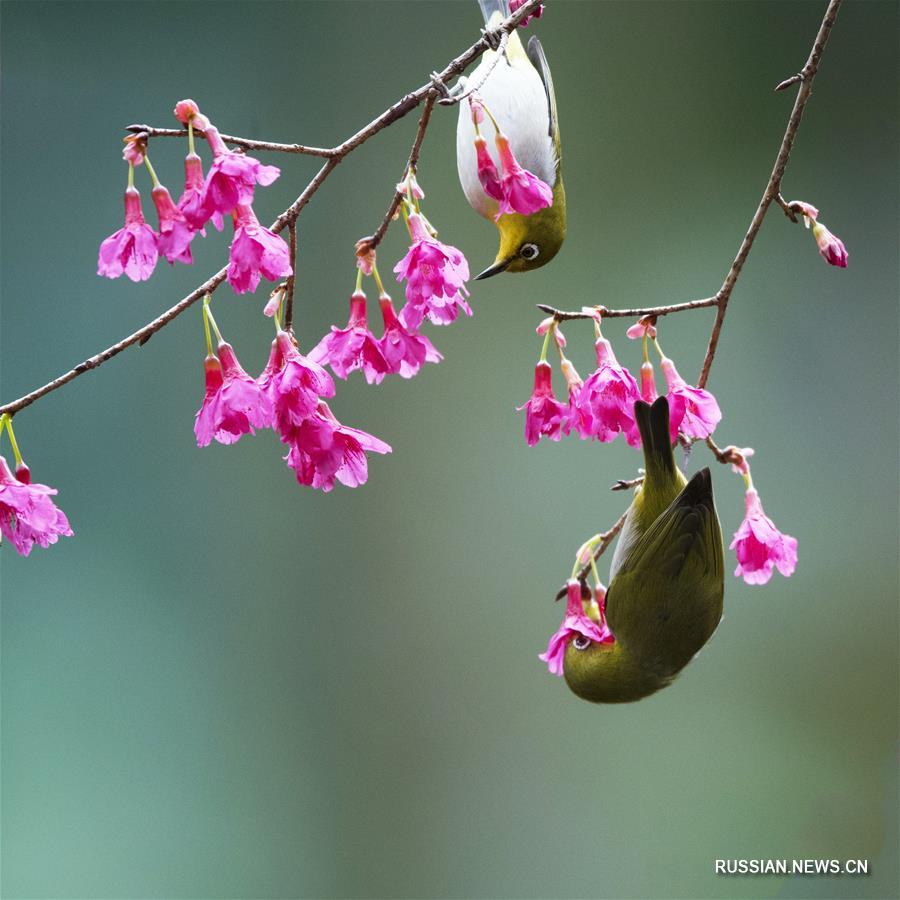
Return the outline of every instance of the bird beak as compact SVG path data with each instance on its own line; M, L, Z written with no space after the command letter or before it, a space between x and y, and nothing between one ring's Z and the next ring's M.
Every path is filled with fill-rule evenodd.
M491 266L487 268L475 277L474 280L482 280L493 276L506 270L512 261L512 258L496 260Z

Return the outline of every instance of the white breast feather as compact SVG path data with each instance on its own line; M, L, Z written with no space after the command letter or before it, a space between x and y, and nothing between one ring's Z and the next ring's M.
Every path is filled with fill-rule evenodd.
M513 152L522 167L532 172L553 188L556 180L557 157L549 131L549 114L547 96L540 76L528 60L517 59L513 64L501 59L478 92L510 141ZM486 218L493 218L497 210L497 202L485 194L478 180L473 128L468 102L464 100L460 105L457 133L457 159L460 182L467 200L474 209ZM488 118L480 127L492 157L499 168L499 160L493 140L493 127ZM469 79L469 84L478 82L494 54L487 53Z

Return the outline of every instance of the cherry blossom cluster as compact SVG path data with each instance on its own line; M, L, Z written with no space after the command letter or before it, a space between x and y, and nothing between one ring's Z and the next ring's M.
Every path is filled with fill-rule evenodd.
M472 314L465 297L469 270L465 259L458 249L441 243L420 207L424 194L411 170L396 189L405 195L402 207L412 242L408 252L395 268L398 280L406 280L406 302L398 314L377 270L375 251L363 241L358 247L356 288L351 295L347 327L334 326L307 355L301 353L292 330L281 328L281 311L288 285L278 285L263 311L274 319L276 334L266 366L257 379L249 376L239 363L232 346L224 340L206 298L203 305L208 353L204 364L206 393L195 420L195 433L199 447L215 441L227 445L258 429L272 428L289 450L284 458L299 483L329 492L337 482L353 488L366 482L368 475L367 453L388 454L390 446L369 433L342 425L326 402L335 396L335 382L325 367L342 380L359 369L369 384L378 384L389 374L411 379L426 362L438 363L442 356L418 329L426 318L437 324L452 323L461 311ZM377 286L379 306L384 328L379 339L369 329L363 275L372 275ZM213 349L212 331L218 341Z
M45 548L58 541L59 536L71 536L73 533L66 516L55 504L51 497L58 493L55 489L39 483L32 483L30 470L22 458L13 430L11 416L4 414L0 419L0 438L5 428L10 441L15 461L15 471L11 471L6 459L0 454L0 534L9 541L20 555L27 557L35 543Z
M279 177L280 170L226 146L218 130L190 99L176 103L174 114L188 129L189 151L185 159L184 189L176 205L167 188L160 182L147 154L146 138L137 135L127 138L123 157L128 163L128 183L125 194L125 225L101 243L98 261L98 274L110 278L120 277L123 273L133 281L142 281L151 277L160 255L170 263L192 264L191 243L198 233L205 237L207 223L211 222L217 230L222 230L225 216L230 216L233 223L233 238L230 246L227 279L237 294L256 290L262 276L273 282L293 273L289 247L283 239L259 223L252 206L256 185L269 186ZM134 187L134 168L144 164L152 181L151 196L157 212L159 230L154 230L144 219L139 191ZM202 160L195 150L194 129L202 130L214 157L204 177Z
M597 368L583 380L565 354L566 340L557 322L551 317L542 321L536 330L545 337L541 356L535 368L534 387L530 398L519 410L526 410L525 435L528 445L535 445L543 436L555 441L573 432L582 439L608 443L621 434L631 447L640 447L641 441L634 415L634 402L641 399L651 404L657 397L654 367L649 357L648 345L651 341L660 357L660 365L666 382L670 413L670 430L673 443L682 435L687 440L704 439L712 435L722 416L718 403L710 391L687 384L678 372L673 361L664 354L657 338L656 326L650 319L642 319L627 332L629 338L643 340L643 362L640 369L640 386L629 370L620 365L610 343L601 333L601 315L596 310L585 308L594 321ZM552 386L552 368L546 358L551 338L556 345L568 393L567 402L556 399Z
M510 145L509 139L501 130L495 119L477 94L467 97L475 133L474 143L476 151L477 173L480 184L487 195L498 202L495 220L506 214L530 215L553 204L553 192L549 185L519 164ZM487 116L494 127L496 152L500 165L499 171L480 129Z

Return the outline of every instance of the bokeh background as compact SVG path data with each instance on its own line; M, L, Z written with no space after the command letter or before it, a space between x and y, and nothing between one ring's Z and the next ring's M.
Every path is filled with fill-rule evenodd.
M735 292L710 385L726 413L717 438L757 449L753 471L769 515L800 542L797 574L754 589L727 575L725 618L714 639L671 688L634 706L596 708L577 699L536 659L562 615L551 601L582 539L614 522L628 499L607 489L640 464L630 448L567 441L527 448L516 406L527 398L538 350L536 302L632 306L706 297L720 285L768 176L793 98L771 88L803 64L824 8L822 2L552 2L537 27L554 70L563 132L571 234L556 262L530 276L498 278L473 286L474 319L429 333L446 358L410 382L338 384L337 415L390 441L395 453L371 461L369 485L324 495L296 485L272 433L198 451L191 427L201 397L203 344L199 308L137 348L19 414L16 432L36 479L54 484L77 535L26 560L2 550L2 895L9 897L887 897L897 895L897 4L851 1L841 10L785 180L785 195L811 201L851 251L845 272L824 265L809 234L772 210ZM222 264L228 241L216 233L196 244L193 268L161 266L147 284L97 278L96 246L121 223L121 129L135 120L169 126L174 101L193 96L225 132L328 146L344 138L472 42L481 24L475 2L3 3L2 398L13 399L154 317ZM379 222L414 135L412 115L347 158L301 217L297 328L306 347L345 315L354 277L352 243ZM420 162L428 214L477 270L494 258L494 229L467 208L454 174L455 111L437 110ZM715 858L868 858L866 878L717 878ZM250 371L262 367L271 334L258 297L235 297L226 286L215 296L216 315ZM664 321L662 343L688 377L697 375L713 314L705 310ZM269 222L314 174L317 160L284 156L280 181L257 194L260 218ZM714 486L727 541L742 517L741 480L717 465ZM151 154L164 181L179 188L183 142L154 141ZM570 353L584 374L591 369L591 327L569 326ZM605 329L623 361L637 367L640 353L617 320ZM384 271L405 251L404 235L393 227L381 252ZM691 468L709 462L698 447Z

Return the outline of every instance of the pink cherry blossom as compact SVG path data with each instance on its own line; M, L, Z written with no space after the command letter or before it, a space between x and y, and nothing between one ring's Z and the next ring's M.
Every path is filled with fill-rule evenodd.
M103 241L100 247L98 261L98 275L113 278L119 277L124 273L134 282L147 280L152 274L158 259L157 235L145 221L142 213L140 195L137 189L130 187L125 191L125 225Z
M541 209L551 206L553 202L553 193L551 187L529 171L522 168L517 161L506 136L498 132L495 139L500 158L501 170L499 208L496 219L504 214L515 213L530 215Z
M569 406L556 400L552 388L552 370L550 364L545 361L539 361L535 368L534 387L532 395L525 405L517 408L519 411L526 410L525 437L529 446L535 446L543 435L555 441L559 441L568 423Z
M404 197L411 196L416 199L421 200L425 198L425 193L417 181L414 170L408 170L403 180L397 183L396 187L396 191Z
M187 264L193 263L190 246L196 232L188 223L183 213L175 205L167 188L158 184L152 191L152 198L157 210L159 222L158 242L158 251L172 264L177 261Z
M207 357L205 364L206 387L204 400L196 416L195 430L198 446L207 446L213 439L223 444L234 444L245 433L255 434L255 428L269 427L272 423L273 411L270 399L254 379L247 374L238 361L231 345L221 340L217 348L218 360L213 356Z
M207 175L202 202L203 210L210 216L217 211L226 215L240 205L252 204L255 184L266 186L274 182L280 176L280 168L264 165L254 158L228 149L215 126L210 125L204 132L214 155L214 160Z
M316 412L320 399L334 397L335 389L332 378L323 367L300 353L292 336L280 329L272 346L268 362L257 382L271 402L273 411L273 425L285 442L290 440L295 429Z
M668 396L670 411L670 424L675 433L679 430L688 438L704 439L711 436L722 416L718 403L712 394L704 389L689 386L678 373L672 360L664 357L660 362L668 387Z
M640 397L637 384L630 372L619 364L608 340L601 336L595 342L597 369L586 379L573 404L576 430L585 438L592 438L600 442L612 442L620 432L624 435L629 444L636 446L640 441L633 410L634 404Z
M260 224L251 206L239 203L234 212L234 236L230 249L227 279L237 294L256 290L261 275L271 281L275 281L292 273L289 247L282 238Z
M525 27L533 19L541 18L545 10L544 3L539 3L535 11L525 16L519 24L519 27ZM515 13L527 0L510 0L509 7L510 14Z
M797 539L779 532L770 518L765 515L758 493L752 486L746 491L745 502L746 514L730 545L730 549L735 549L738 564L734 574L742 577L747 584L761 585L769 582L774 568L787 578L794 573L797 561Z
M616 641L606 622L604 614L605 592L601 589L597 591L598 606L601 622L596 622L585 614L582 599L582 590L580 582L571 578L567 583L567 605L565 615L561 626L551 637L545 652L538 657L547 664L550 673L559 676L563 676L565 654L571 639L576 635L580 635L596 643L612 644Z
M30 474L25 466L21 479L14 476L4 458L0 455L0 533L9 540L20 555L28 557L34 543L44 548L57 542L59 536L71 536L73 532L65 515L50 498L58 492L54 489L42 484L30 483Z
M656 338L657 334L656 326L642 318L638 322L631 326L626 331L626 336L632 340L642 339L646 336L650 339Z
M320 401L314 414L302 422L292 433L290 439L290 451L285 458L289 466L294 470L298 482L327 492L333 489L336 480L349 487L355 487L365 483L368 476L367 452L385 454L391 452L391 446L363 431L343 426L337 419L324 401Z
M817 222L812 227L812 233L817 243L820 254L829 264L837 267L846 268L848 263L848 253L843 243L837 236L830 232L824 224Z
M455 320L461 310L470 317L472 313L464 297L468 292L464 286L469 277L469 267L463 254L456 248L442 243L431 235L421 215L412 212L409 216L409 226L412 239L412 244L407 254L394 268L398 281L407 280L405 293L407 302L400 314L400 319L404 326L416 330L426 315L434 324L447 324Z
M191 99L185 99L176 103L173 113L177 119L185 125L192 123L194 127L204 130L210 127L209 119L200 112L198 105Z
M503 195L501 184L501 176L489 152L485 139L480 135L476 135L474 142L476 151L477 169L478 178L485 193L490 197L498 201L502 201Z
M136 136L125 137L125 146L123 150L123 159L128 162L133 166L138 166L144 163L146 148L146 139L140 139Z
M190 226L205 236L204 224L208 221L212 221L217 230L222 231L224 222L222 213L217 211L211 213L203 208L202 202L205 182L201 158L195 153L188 153L184 160L185 176L185 185L184 190L177 204Z
M377 343L387 364L389 372L407 379L415 376L426 362L439 363L443 358L427 337L422 336L414 329L406 329L398 318L390 297L386 294L382 294L379 299L384 325L384 333Z
M346 379L349 373L358 369L362 370L368 383L380 383L391 370L378 342L367 326L366 295L359 289L351 295L349 320L346 328L340 329L333 325L330 331L309 354L310 359L321 365L329 365L338 377Z
M652 405L658 395L656 389L653 364L646 360L641 366L640 374L641 378L640 396L643 401Z

